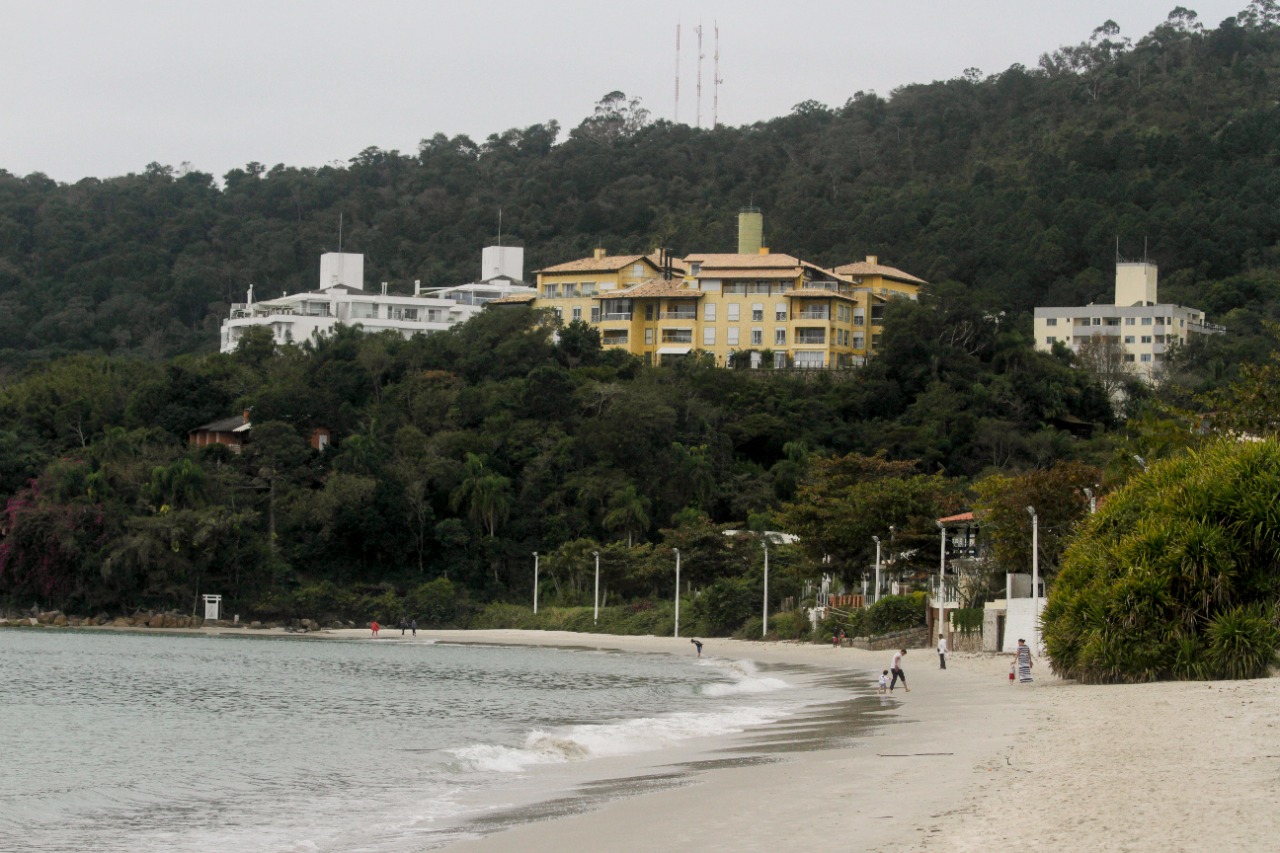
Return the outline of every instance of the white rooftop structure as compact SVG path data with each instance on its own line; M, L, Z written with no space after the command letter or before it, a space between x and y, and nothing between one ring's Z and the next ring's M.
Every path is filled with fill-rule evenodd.
M443 331L478 314L487 302L508 296L535 293L535 289L522 282L523 248L489 247L484 250L482 268L499 272L479 282L447 287L425 288L415 281L413 294L391 294L385 281L378 291L366 291L363 286L364 255L349 253L326 253L320 257L320 289L256 301L252 284L249 288L246 302L232 304L229 317L222 323L220 352L233 352L247 327L270 327L277 345L315 340L331 333L338 324L357 326L368 332L394 331L406 337Z
M1194 334L1224 334L1224 327L1206 323L1204 311L1173 304L1161 304L1158 299L1158 268L1147 261L1134 262L1117 261L1114 304L1094 304L1076 307L1037 307L1034 311L1034 337L1036 350L1051 351L1055 343L1062 343L1078 353L1081 346L1096 336L1102 336L1105 342L1118 344L1123 366L1127 373L1148 382L1156 381L1165 356L1177 345L1185 345Z

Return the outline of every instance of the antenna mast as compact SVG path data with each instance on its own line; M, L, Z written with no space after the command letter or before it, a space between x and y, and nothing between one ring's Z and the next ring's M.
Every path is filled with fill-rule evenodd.
M700 24L694 29L697 36L697 96L696 127L701 129L702 87L702 61L704 57L702 46L702 25Z
M498 246L501 247L502 245L502 209L500 205L498 208Z
M343 212L340 210L339 233L338 253L342 253L343 235Z
M679 124L680 77L681 30L681 25L678 21L676 29L675 78L675 88L674 92L675 96L673 123Z
M718 20L714 24L715 43L713 71L713 115L712 130L718 128L718 92L719 86L723 81L720 76L719 71L719 61L720 57Z

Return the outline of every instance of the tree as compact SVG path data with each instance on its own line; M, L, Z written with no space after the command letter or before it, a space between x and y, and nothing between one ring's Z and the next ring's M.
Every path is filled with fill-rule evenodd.
M648 514L650 501L638 493L634 485L629 485L614 492L609 502L609 510L604 519L604 525L608 529L625 533L628 547L632 547L634 535L647 530L650 522Z
M1058 463L1047 469L1033 470L1021 475L993 474L975 484L975 513L982 523L982 534L993 561L1006 572L1029 572L1031 566L1032 520L1026 508L1034 507L1038 520L1039 566L1042 577L1052 576L1056 571L1064 549L1089 510L1089 501L1083 489L1101 490L1102 470L1080 462L1069 461Z
M593 115L585 120L572 132L572 136L599 142L611 142L632 137L649 123L650 112L641 105L641 99L637 97L629 99L622 91L614 91L607 94L596 104Z
M1280 485L1280 446L1273 438L1250 443L1222 437L1199 451L1190 451L1156 464L1110 496L1069 545L1043 615L1044 639L1054 671L1088 683L1264 677L1275 658L1280 639L1275 602L1280 591L1280 524L1276 520L1275 497Z
M472 522L481 527L490 539L496 536L497 528L505 522L511 507L511 484L509 479L498 474L487 467L485 461L477 454L467 453L464 465L464 477L462 483L452 492L449 505L455 510L465 506Z

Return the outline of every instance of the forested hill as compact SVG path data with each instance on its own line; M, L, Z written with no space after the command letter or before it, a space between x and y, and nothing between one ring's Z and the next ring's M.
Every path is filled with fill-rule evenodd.
M1035 305L1108 300L1117 235L1123 255L1149 254L1162 268L1163 295L1206 309L1215 319L1250 324L1274 311L1280 207L1280 109L1276 101L1280 40L1275 2L1256 0L1239 16L1208 30L1181 7L1150 34L1130 41L1108 22L1082 43L1044 56L1036 69L1018 66L987 76L973 69L957 79L905 87L886 97L859 92L838 108L803 102L790 115L744 127L703 130L648 119L637 102L607 97L594 115L566 134L553 122L493 135L481 142L436 134L413 155L369 148L342 167L302 168L249 164L222 177L152 164L141 174L62 185L38 174L21 177L0 171L0 354L6 364L77 350L158 355L211 350L228 302L241 300L250 281L265 295L313 286L320 252L337 248L339 214L345 219L345 249L365 253L370 281L457 283L476 277L480 247L494 239L501 207L505 233L524 243L528 270L582 255L601 244L618 253L667 246L678 252L732 250L736 209L751 202L765 210L767 244L828 265L874 254L945 289L951 281L971 290L978 305L1018 314Z

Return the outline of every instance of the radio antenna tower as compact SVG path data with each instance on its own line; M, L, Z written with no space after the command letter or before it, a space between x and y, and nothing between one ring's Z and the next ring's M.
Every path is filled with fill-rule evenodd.
M695 29L697 40L697 85L696 90L697 98L696 121L696 128L701 129L702 85L702 61L704 57L702 45L702 26L700 23Z
M673 123L679 124L680 76L681 31L681 25L678 21L676 29L675 56L675 65L674 108Z
M718 128L718 92L719 86L723 81L719 73L719 62L720 56L719 41L718 20L714 25L715 42L713 72L713 113L712 130Z

